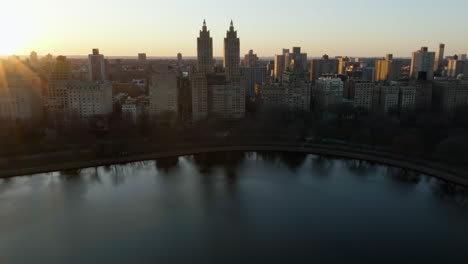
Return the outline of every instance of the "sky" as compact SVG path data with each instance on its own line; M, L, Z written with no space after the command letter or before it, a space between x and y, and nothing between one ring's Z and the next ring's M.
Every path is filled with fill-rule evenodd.
M241 41L241 55L252 49L260 56L271 56L281 53L281 49L299 46L313 58L326 54L333 56L383 56L389 52L398 57L408 57L422 46L428 46L430 50L436 50L439 43L446 43L446 55L468 53L468 0L460 0L296 0L292 1L276 0L180 0L176 1L160 0L16 0L0 2L0 55L24 55L35 49L40 56L49 53L56 55L85 55L90 53L92 48L99 48L102 54L110 56L134 56L143 51L149 56L175 56L179 51L185 56L196 56L196 39L205 18L214 42L214 56L221 56L224 36L232 18Z

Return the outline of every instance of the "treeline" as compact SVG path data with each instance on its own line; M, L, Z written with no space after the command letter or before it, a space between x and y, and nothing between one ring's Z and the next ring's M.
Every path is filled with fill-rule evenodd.
M100 125L74 119L68 121L67 125L58 126L51 120L33 124L21 121L3 121L0 130L0 156L5 157L50 153L60 151L76 151L86 149L92 151L95 157L117 157L123 155L140 154L163 150L176 150L183 147L235 144L284 143L297 143L301 142L339 144L387 151L408 156L438 161L462 166L468 163L468 107L460 108L456 115L449 118L443 115L426 112L395 112L387 114L373 113L344 104L332 107L326 114L320 112L300 113L292 113L280 108L248 112L245 118L238 120L226 120L216 116L195 123L179 120L175 113L168 112L154 117L142 116L135 122L117 114L95 121L105 123Z

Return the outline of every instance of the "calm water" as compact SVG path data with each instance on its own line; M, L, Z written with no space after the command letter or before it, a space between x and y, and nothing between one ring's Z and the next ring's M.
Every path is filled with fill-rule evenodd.
M468 194L466 190L423 175L394 168L357 161L336 159L307 155L280 153L217 153L75 171L58 172L0 180L0 263L274 263L330 263L372 262L417 263L425 261L449 263L464 259L461 263L467 263L468 250Z

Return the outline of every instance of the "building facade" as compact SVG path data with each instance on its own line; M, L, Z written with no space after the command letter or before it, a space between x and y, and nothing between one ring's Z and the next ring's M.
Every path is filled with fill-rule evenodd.
M450 59L448 62L447 72L447 76L453 78L457 78L459 77L463 79L468 79L468 60Z
M91 54L88 55L89 73L89 81L94 82L101 81L105 81L106 79L106 67L104 57L105 56L99 53L99 49L93 49Z
M309 79L311 83L315 83L317 79L324 76L324 75L328 75L337 74L338 72L338 60L334 59L329 59L329 55L324 54L321 59L315 59L311 60L310 67L310 77Z
M213 40L210 35L210 31L207 29L206 22L204 19L202 30L200 31L200 35L197 40L197 63L198 67L197 68L198 72L205 73L209 73L213 72L214 67L213 62Z
M334 105L339 104L343 102L344 84L342 80L338 78L329 78L321 77L316 81L314 94L315 96L315 105L316 109L321 110L325 110Z
M161 114L165 112L172 112L177 114L178 110L178 74L174 72L164 72L160 73L156 73L152 75L152 80L149 91L150 104L150 108L149 113L152 116Z
M413 52L412 57L410 72L410 78L416 80L433 80L434 72L435 56L435 52L429 52L427 47L422 47L419 51Z
M373 105L374 111L386 113L399 110L399 99L400 87L396 86L384 86L380 85L375 87L373 95Z
M111 114L113 110L112 97L112 84L109 82L87 82L71 81L66 83L66 90L68 102L67 105L67 113L83 119L95 116L103 116Z
M454 114L458 107L464 106L468 106L468 82L460 80L452 80L450 81L435 81L433 91L435 99L433 103L435 110L447 114Z
M438 71L442 66L442 64L444 60L444 58L445 44L439 44L439 48L436 55L433 71Z
M240 74L240 41L237 35L237 31L234 30L234 26L232 20L230 26L230 27L226 34L224 41L224 60L223 65L226 76L226 79L228 82L233 81L238 82Z
M253 50L249 50L248 54L244 55L243 66L245 67L249 67L258 66L259 58L258 60L257 54L255 54L254 55Z
M381 60L376 60L375 63L375 81L378 82L394 81L400 79L402 65L401 61L395 60L393 59L393 55L391 54L387 54L385 59Z

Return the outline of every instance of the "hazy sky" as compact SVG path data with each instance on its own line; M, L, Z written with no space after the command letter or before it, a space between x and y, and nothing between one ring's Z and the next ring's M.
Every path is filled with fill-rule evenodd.
M241 55L252 49L261 56L271 56L280 52L282 48L300 46L311 56L320 56L325 53L332 55L365 56L382 56L387 53L392 53L396 56L407 56L424 45L434 51L441 41L447 45L446 54L468 53L468 0L326 0L296 0L292 1L278 0L169 0L15 0L0 4L0 21L1 29L0 54L26 54L35 49L41 56L49 52L55 55L87 55L93 47L99 48L104 55L135 55L139 52L146 52L148 56L174 56L178 51L187 56L196 55L196 38L205 17L213 38L215 56L222 55L223 39L232 17L241 41Z

